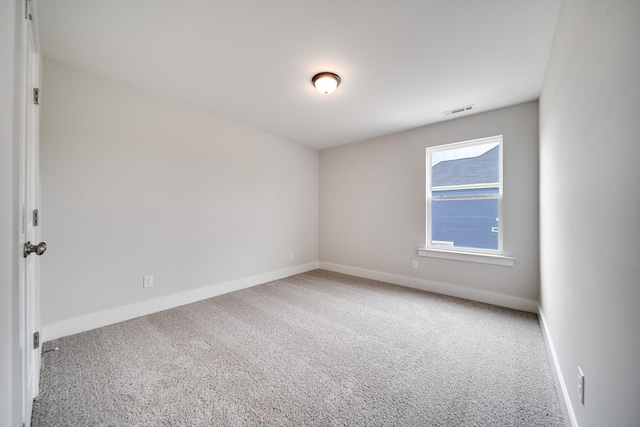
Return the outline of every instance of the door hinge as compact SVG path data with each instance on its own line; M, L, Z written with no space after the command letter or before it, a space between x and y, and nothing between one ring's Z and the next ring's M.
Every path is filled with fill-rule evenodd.
M25 0L25 19L32 20L32 15L30 11L29 2L31 0Z
M33 91L33 103L37 105L41 104L40 103L40 95L39 88L34 88Z
M38 209L35 209L33 212L33 226L38 226L39 224L39 220Z
M39 332L35 332L33 336L33 348L35 349L39 348L40 343L39 340Z

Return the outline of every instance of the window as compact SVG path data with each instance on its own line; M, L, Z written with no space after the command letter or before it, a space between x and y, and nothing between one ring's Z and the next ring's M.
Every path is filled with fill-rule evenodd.
M503 233L501 225L502 213L502 135L493 137L427 148L427 196L427 250L437 250L502 256L502 241Z

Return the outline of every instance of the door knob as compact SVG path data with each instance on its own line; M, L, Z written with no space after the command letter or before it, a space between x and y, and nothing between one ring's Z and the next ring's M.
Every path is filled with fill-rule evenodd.
M29 241L24 244L24 249L23 253L25 259L31 253L36 253L37 255L41 255L46 251L47 247L46 243L42 242L37 245L33 245Z

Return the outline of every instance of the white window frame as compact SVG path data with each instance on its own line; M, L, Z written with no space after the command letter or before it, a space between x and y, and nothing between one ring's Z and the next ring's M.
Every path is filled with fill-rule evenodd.
M514 258L505 256L503 250L504 231L503 222L503 134L489 137L435 146L426 148L426 246L418 250L420 256L424 256L509 266L513 266ZM494 195L442 196L446 200L461 200L495 198L498 202L498 249L492 249L457 247L447 247L432 244L431 211L433 199L431 183L432 177L432 153L490 143L499 143L499 172L498 193ZM475 186L453 186L449 188L458 188L487 187L486 183ZM438 187L443 190L448 187Z

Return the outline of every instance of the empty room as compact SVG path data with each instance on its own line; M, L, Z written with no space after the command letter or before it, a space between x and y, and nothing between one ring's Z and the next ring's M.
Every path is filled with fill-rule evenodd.
M7 0L0 4L0 395L0 426L627 426L640 427L640 169L640 2L636 0L337 1Z

